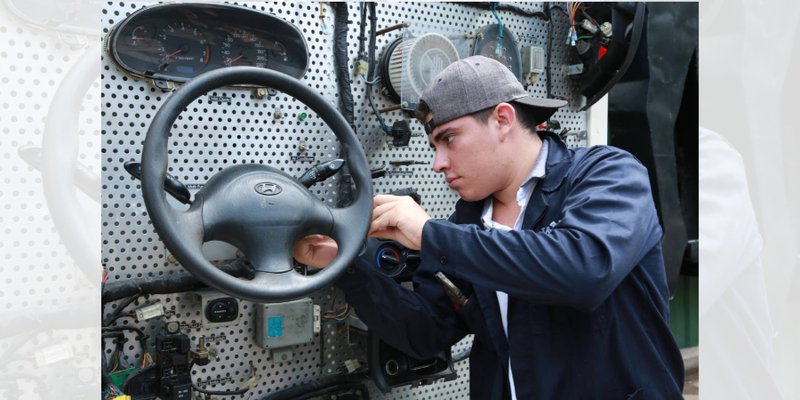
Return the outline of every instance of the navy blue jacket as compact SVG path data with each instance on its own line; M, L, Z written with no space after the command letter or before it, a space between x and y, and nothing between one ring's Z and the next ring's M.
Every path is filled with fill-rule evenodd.
M612 147L569 149L555 135L543 135L550 144L545 176L536 186L524 216L522 231L485 230L480 221L483 202L459 201L449 221L430 220L424 225L420 265L414 276L414 292L375 272L367 260L359 260L336 282L361 319L387 343L413 357L425 359L448 348L469 333L475 333L470 359L471 399L508 399L507 367L510 354L517 399L680 399L683 385L683 365L681 355L668 326L668 292L660 242L662 236L645 168L631 154ZM433 275L442 270L469 298L468 304L456 312ZM508 340L504 334L496 294L500 290L508 293Z

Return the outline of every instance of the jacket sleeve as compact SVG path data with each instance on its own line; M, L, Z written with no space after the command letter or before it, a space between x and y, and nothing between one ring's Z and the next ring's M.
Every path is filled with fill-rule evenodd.
M440 352L448 349L466 335L468 328L454 310L452 305L433 276L437 271L418 268L413 277L414 291L373 270L369 260L364 257L359 257L351 268L334 284L342 290L348 303L353 306L360 319L385 342L411 356L420 359L429 358ZM471 286L460 284L466 295L471 295Z
M428 221L424 227L421 253L423 265L432 264L451 275L485 288L507 292L511 296L544 304L569 306L585 310L596 309L650 250L660 242L661 234L645 168L631 155L620 150L603 147L591 150L573 165L573 170L556 190L564 191L562 206L554 225L541 230L525 229L521 231L483 230L474 225L459 225L446 221ZM535 193L530 202L538 201Z

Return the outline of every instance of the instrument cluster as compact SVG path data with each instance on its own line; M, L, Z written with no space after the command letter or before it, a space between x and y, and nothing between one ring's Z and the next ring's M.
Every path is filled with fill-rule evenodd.
M203 72L231 66L250 66L277 70L299 79L305 75L309 61L308 51L305 39L298 28L275 16L243 7L224 4L200 4L172 3L144 8L132 14L113 29L107 39L105 46L118 66L135 76L179 82L184 82Z

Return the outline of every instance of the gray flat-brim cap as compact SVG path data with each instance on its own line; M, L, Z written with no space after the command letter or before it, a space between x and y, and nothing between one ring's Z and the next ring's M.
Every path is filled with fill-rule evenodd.
M424 124L427 134L431 133L435 127L469 114L492 107L504 102L516 102L527 106L537 124L544 122L560 108L567 104L565 100L537 98L531 96L508 68L496 60L483 56L471 56L455 62L449 65L437 75L423 92L420 98L431 111L432 119Z

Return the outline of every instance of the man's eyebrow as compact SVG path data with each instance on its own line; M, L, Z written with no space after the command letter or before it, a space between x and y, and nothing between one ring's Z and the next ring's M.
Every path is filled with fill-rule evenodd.
M431 148L435 148L434 143L441 141L443 136L444 136L453 128L449 127L448 127L444 129L435 134L432 140L430 142L429 140L429 145Z

